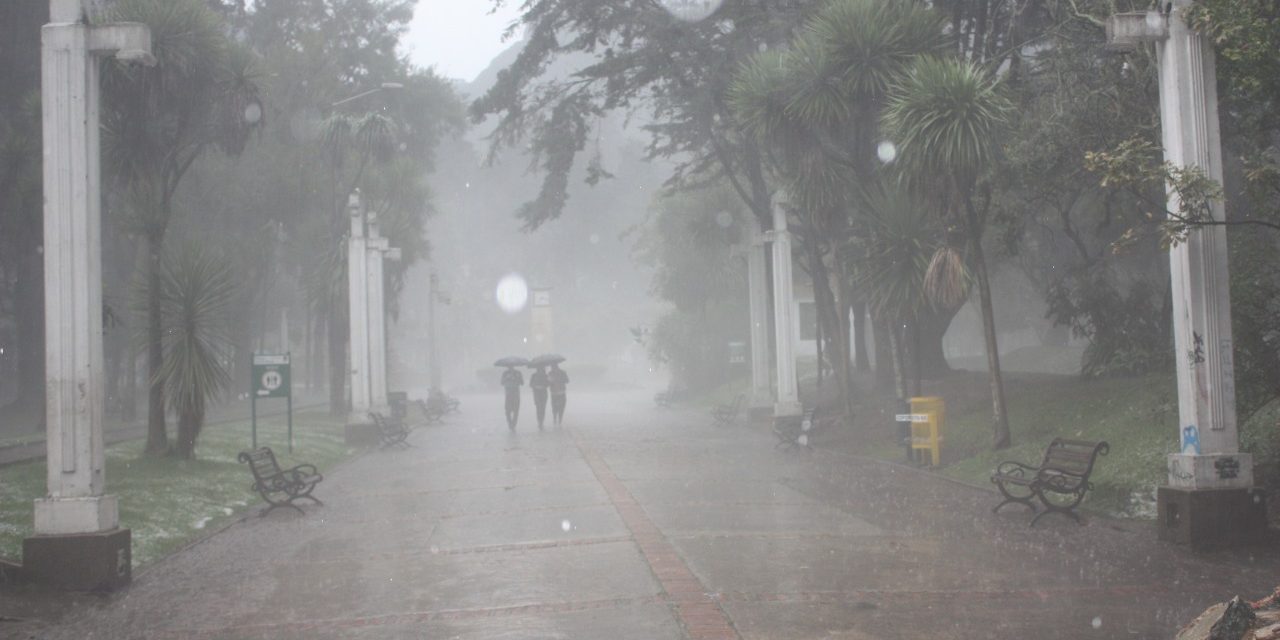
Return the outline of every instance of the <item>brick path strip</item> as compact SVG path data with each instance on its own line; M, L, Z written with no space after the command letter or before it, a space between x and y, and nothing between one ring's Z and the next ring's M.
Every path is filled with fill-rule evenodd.
M601 456L575 436L575 443L617 510L670 603L674 604L677 617L687 631L691 640L737 640L741 638L718 602L709 595L708 590L691 571L666 538L652 522L631 493L612 471Z

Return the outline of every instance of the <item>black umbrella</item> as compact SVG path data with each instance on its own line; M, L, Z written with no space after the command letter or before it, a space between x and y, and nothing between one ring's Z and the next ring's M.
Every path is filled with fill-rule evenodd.
M536 367L542 367L560 363L565 361L566 358L558 354L543 354L530 359L527 366Z
M499 367L515 367L526 366L529 364L529 360L525 358L514 356L508 356L495 361L494 366Z

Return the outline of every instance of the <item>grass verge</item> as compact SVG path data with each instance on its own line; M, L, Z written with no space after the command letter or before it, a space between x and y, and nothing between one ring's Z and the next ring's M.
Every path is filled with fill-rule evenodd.
M253 481L246 467L235 459L240 451L250 448L250 421L244 420L206 426L197 446L197 459L189 461L165 457L150 457L142 455L143 440L123 442L107 447L107 493L119 496L121 526L132 530L134 569L154 562L260 502L260 498L249 489ZM330 417L324 412L305 412L294 416L294 454L287 454L286 422L283 415L259 420L258 443L274 449L283 467L305 462L315 464L322 472L356 452L344 444L344 419ZM0 557L20 559L22 539L32 534L33 501L46 493L46 467L43 459L0 467Z

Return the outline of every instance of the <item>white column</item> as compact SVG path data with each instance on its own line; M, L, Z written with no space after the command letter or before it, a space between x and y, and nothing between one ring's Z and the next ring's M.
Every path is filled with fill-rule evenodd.
M764 237L754 220L750 223L751 235L747 247L751 365L752 387L750 406L754 409L769 408L773 403L773 397L769 364L767 283L766 278L766 246Z
M428 300L428 323L429 377L430 390L435 391L441 389L442 377L440 369L436 325L436 305L439 294L438 287L438 276L434 271L430 276L430 288Z
M773 243L773 282L776 354L777 398L774 407L775 417L798 416L803 412L799 402L795 363L795 338L793 308L793 285L791 245L785 210L779 205L774 205L774 228L770 235Z
M368 267L367 271L368 285L368 336L370 403L374 411L386 414L387 410L387 374L385 308L385 296L383 270L384 255L389 245L388 240L378 234L376 219L371 217L367 253Z
M364 226L364 211L358 190L350 195L348 208L351 226L348 243L349 331L350 388L351 410L348 422L352 424L364 424L369 422L368 414L371 408L370 403L368 309L366 240Z
M1252 483L1252 462L1248 454L1240 454L1236 419L1226 233L1222 226L1207 226L1192 231L1186 241L1170 251L1181 444L1183 453L1169 456L1169 486L1190 488L1249 487ZM1223 182L1214 52L1206 37L1190 31L1181 14L1191 0L1177 0L1168 19L1168 37L1157 44L1160 67L1160 97L1165 160L1177 167L1199 166L1211 180ZM1170 211L1181 213L1182 205L1171 188L1168 203ZM1226 219L1221 201L1213 203L1212 217L1217 220Z
M42 88L46 363L47 496L34 502L34 528L37 535L83 534L108 531L119 528L117 498L105 495L105 457L102 433L103 389L99 104L99 56L124 55L141 62L150 57L150 35L144 25L107 25L91 27L83 23L79 1L55 0L50 3L51 23L42 28Z

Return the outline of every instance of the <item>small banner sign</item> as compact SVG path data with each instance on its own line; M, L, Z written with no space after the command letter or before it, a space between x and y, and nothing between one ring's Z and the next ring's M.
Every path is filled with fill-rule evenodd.
M924 423L929 421L929 414L895 414L895 421L901 422Z

